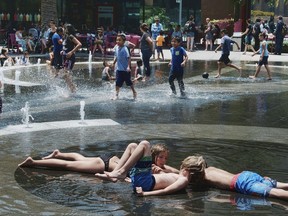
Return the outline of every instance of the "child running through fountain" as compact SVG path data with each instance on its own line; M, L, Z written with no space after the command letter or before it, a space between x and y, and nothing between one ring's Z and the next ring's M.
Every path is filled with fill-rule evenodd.
M176 89L174 84L174 80L177 79L179 86L180 91L181 93L181 97L185 98L186 97L184 84L183 79L184 72L184 68L188 59L187 53L186 52L184 48L180 46L182 40L178 37L173 37L171 41L172 47L170 50L172 57L169 63L170 69L169 77L169 81L170 87L172 91L171 95L173 96L177 94Z
M189 164L189 167L194 167L197 171L191 179L191 185L198 187L202 185L206 186L210 186L226 190L236 191L236 192L249 195L255 195L263 197L271 197L283 199L288 201L288 183L278 182L268 177L263 177L256 173L249 171L244 171L236 175L228 172L224 170L213 167L207 167L207 164L205 160L202 156L190 156L185 159L182 163Z
M265 35L264 33L260 33L259 36L259 40L261 41L260 48L258 51L254 52L252 56L257 55L255 54L260 53L260 57L259 59L258 66L257 66L255 74L253 76L249 76L249 78L254 79L258 76L258 75L263 64L265 66L268 76L267 80L272 80L271 73L268 63L269 52L268 51L267 47L268 45L265 39Z
M64 71L63 77L69 88L72 93L76 93L76 86L73 82L72 77L72 70L76 61L76 58L75 53L80 49L82 45L80 41L76 38L75 33L75 28L70 24L65 24L64 31L65 31L63 43L62 41L63 50L59 53L61 53L63 59L62 59Z
M216 78L220 78L221 76L221 69L226 66L223 65L225 65L231 67L235 69L240 73L240 78L241 76L241 67L239 67L231 63L231 60L229 59L230 51L231 44L234 43L236 44L238 49L240 49L239 44L228 36L226 32L226 29L222 29L220 32L222 37L221 40L221 44L215 49L215 53L217 53L217 50L222 47L222 54L220 58L217 63L218 65L218 74L214 77Z
M152 174L152 160L150 143L148 141L144 140L137 145L136 143L131 143L128 145L116 167L112 172L104 172L104 174L96 173L95 176L101 179L116 182L121 179L125 179L129 171L133 189L139 196L158 195L171 194L186 188L190 180L190 175L192 171L193 173L193 168L187 167L187 164L182 163L181 168L179 174L173 173L166 173Z
M130 67L131 63L131 57L127 47L124 45L126 38L127 37L123 34L118 34L116 40L115 54L113 65L114 68L117 61L116 72L116 94L113 100L117 100L119 95L119 93L120 89L125 81L126 85L130 87L133 93L133 98L136 99L137 95L136 91L135 91L133 83L131 80L131 71Z

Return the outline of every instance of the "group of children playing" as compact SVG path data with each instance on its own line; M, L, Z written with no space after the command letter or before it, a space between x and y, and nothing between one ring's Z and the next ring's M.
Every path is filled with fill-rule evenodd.
M115 182L119 180L124 180L131 182L133 190L138 196L144 196L172 194L188 187L200 189L204 187L213 187L225 190L235 191L239 193L264 197L271 197L288 200L288 183L278 182L268 177L263 177L256 173L249 171L244 171L238 174L234 174L218 168L207 166L207 163L203 156L195 155L186 157L182 162L179 170L169 166L166 163L169 155L169 151L165 145L161 144L151 145L148 141L144 140L139 143L129 143L120 159L114 155L104 155L97 157L86 157L77 153L63 153L58 150L54 151L49 155L40 160L35 160L29 157L17 166L22 167L47 167L94 174L99 179Z
M142 79L145 81L145 77L141 70L142 64L142 60L137 60L137 65L133 74L134 78L132 82L131 77L131 57L128 48L124 45L126 40L125 35L119 34L116 39L115 55L114 60L112 64L108 62L104 61L103 64L104 68L102 74L102 80L107 81L116 80L116 93L114 99L118 99L120 89L124 82L130 87L133 93L133 98L136 99L137 95L134 87L134 83ZM176 95L176 89L174 84L174 80L177 79L181 93L181 97L185 97L185 91L183 79L184 69L186 63L188 59L188 57L184 48L180 46L181 40L180 38L176 37L171 40L172 47L170 51L172 56L169 66L171 67L169 77L169 82L173 95ZM113 68L115 68L116 74L116 79L111 72Z
M176 89L174 84L174 80L177 79L179 85L180 95L181 98L186 97L185 89L183 79L184 72L184 68L188 59L187 54L185 50L181 45L181 38L177 37L173 37L171 41L172 48L170 49L171 55L171 59L169 63L170 68L169 79L169 84L172 91L171 95L173 96L177 94ZM118 35L116 41L117 45L116 50L116 56L114 60L113 65L117 64L116 75L116 94L115 99L119 98L118 97L119 91L125 81L127 85L131 87L133 94L134 100L137 95L131 80L131 70L130 65L131 59L128 50L124 47L125 40L125 36L123 37ZM218 63L218 72L215 78L221 78L221 71L223 67L228 66L238 70L241 77L242 73L241 67L234 65L229 58L231 45L233 43L237 45L238 49L240 49L239 44L228 36L224 28L221 32L221 43L215 50L216 53L218 49L222 48L222 53L220 58L217 63ZM267 43L265 39L265 35L262 33L258 35L261 42L260 49L251 55L253 56L258 53L260 53L260 57L256 71L254 75L248 78L255 79L258 75L263 64L267 71L268 76L267 80L271 80L272 78L270 69L268 65L268 59L269 53L267 47ZM103 72L103 79L108 80L115 79L109 73L108 66L105 62L105 68ZM143 77L139 75L139 71L141 66L141 61L138 61L136 69L133 75L135 77L134 82L142 78ZM158 59L162 51L161 42L161 33L157 40L157 44L159 41L159 45ZM124 52L119 52L122 48L126 49L126 55L120 54ZM163 54L162 56L163 60L164 58ZM125 67L122 67L124 63ZM124 70L127 73L123 73Z
M230 47L233 43L237 45L238 49L240 49L239 44L228 36L225 29L221 29L221 37L222 35L221 42L221 43L215 50L216 53L219 48L222 48L222 54L219 60L218 61L218 74L214 77L216 78L220 78L221 76L221 70L225 65L233 68L239 71L241 77L241 67L235 66L237 65L232 64L229 58L230 52ZM260 56L256 70L255 74L253 76L249 76L249 78L254 79L258 76L258 75L263 64L265 66L268 76L267 80L271 80L272 78L270 69L268 63L269 52L268 51L268 45L265 39L266 37L265 33L260 33L259 35L259 39L261 43L260 45L260 49L253 53L252 56L253 56L259 52Z

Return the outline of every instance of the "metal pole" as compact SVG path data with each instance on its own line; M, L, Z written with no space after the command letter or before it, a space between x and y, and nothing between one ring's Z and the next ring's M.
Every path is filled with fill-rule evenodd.
M143 15L142 19L142 23L146 22L145 21L145 0L143 0L142 3L142 13L143 11L142 15Z
M181 26L182 20L182 0L180 0L179 3L179 23Z

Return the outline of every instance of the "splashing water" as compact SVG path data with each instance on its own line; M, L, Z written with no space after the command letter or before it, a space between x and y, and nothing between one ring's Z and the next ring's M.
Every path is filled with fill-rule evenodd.
M30 110L29 102L26 102L25 105L25 107L21 108L22 116L22 123L26 125L27 129L29 126L30 117L33 121L35 119L32 117L33 116L29 114L29 108Z
M80 101L80 113L81 123L84 123L85 112L84 109L85 105L85 101Z

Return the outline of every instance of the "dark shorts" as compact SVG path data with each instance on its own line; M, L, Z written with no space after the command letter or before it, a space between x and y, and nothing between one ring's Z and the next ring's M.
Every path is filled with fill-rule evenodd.
M243 194L254 195L265 197L269 196L269 194L272 188L276 188L277 184L277 182L276 181L272 179L267 177L263 177L256 173L248 171L243 171L243 172L235 176L233 179L230 187L231 189Z
M251 45L252 40L253 36L251 35L246 35L245 38L245 44L247 45Z
M105 171L109 171L109 163L110 159L115 155L112 154L102 154L97 157L100 157L103 161L105 165L104 170Z
M63 64L64 68L68 70L72 70L76 61L75 54L74 54L69 58L70 59L66 58L65 54L63 57Z
M118 71L117 69L116 74L116 86L118 87L122 87L123 83L125 82L127 86L132 86L133 84L131 80L131 73L126 71Z
M268 63L268 56L263 56L262 60L259 60L258 65L260 66L269 64Z
M157 53L161 53L163 51L162 46L157 46L156 49L157 49Z
M134 192L136 191L136 187L142 187L142 190L145 191L151 191L154 189L155 183L155 178L152 173L152 158L151 156L147 156L141 158L130 171L130 176L132 185Z
M232 62L231 61L229 58L229 54L222 54L219 60L218 61L218 62L222 62L226 65Z
M53 56L52 66L56 67L55 68L55 69L59 69L63 68L62 59L62 54L61 56L60 52L53 52L54 58Z

